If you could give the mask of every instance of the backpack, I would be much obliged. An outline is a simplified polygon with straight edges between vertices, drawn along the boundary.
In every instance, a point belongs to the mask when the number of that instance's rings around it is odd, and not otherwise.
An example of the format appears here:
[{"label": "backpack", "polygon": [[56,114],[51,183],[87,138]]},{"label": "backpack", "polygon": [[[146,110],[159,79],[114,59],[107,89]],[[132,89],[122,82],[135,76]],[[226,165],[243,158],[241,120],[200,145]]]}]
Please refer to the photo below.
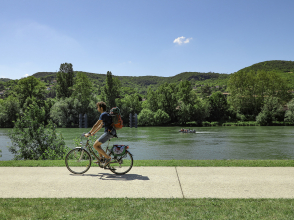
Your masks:
[{"label": "backpack", "polygon": [[121,117],[120,110],[118,107],[113,107],[110,111],[110,113],[109,113],[112,119],[112,122],[111,126],[115,128],[117,130],[121,129],[123,126],[123,121]]}]

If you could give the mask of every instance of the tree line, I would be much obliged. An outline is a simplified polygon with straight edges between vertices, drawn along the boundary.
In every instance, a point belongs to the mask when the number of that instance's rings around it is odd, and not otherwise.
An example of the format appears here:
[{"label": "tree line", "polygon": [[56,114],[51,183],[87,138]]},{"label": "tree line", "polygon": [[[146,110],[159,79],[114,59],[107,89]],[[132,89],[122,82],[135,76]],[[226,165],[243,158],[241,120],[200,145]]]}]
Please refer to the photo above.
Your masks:
[{"label": "tree line", "polygon": [[138,114],[138,122],[141,126],[164,125],[184,125],[191,121],[200,126],[206,121],[220,123],[242,121],[255,121],[262,125],[270,125],[274,121],[287,121],[293,123],[294,113],[292,107],[293,102],[291,90],[286,80],[274,71],[258,70],[242,70],[230,75],[226,88],[230,94],[227,98],[221,91],[212,90],[208,85],[199,85],[197,90],[191,81],[185,80],[175,83],[164,82],[156,90],[152,86],[148,87],[146,96],[142,96],[136,88],[122,87],[119,77],[113,77],[112,73],[108,71],[104,82],[104,86],[96,87],[85,73],[73,71],[72,63],[62,63],[56,76],[55,97],[48,97],[48,92],[44,82],[32,76],[12,82],[6,99],[0,101],[0,127],[13,127],[15,122],[31,105],[44,111],[43,119],[46,125],[51,119],[58,127],[77,127],[79,114],[88,114],[88,125],[92,126],[99,118],[99,114],[96,109],[96,102],[105,101],[110,108],[116,106],[120,108],[125,125],[127,126],[129,114]]}]

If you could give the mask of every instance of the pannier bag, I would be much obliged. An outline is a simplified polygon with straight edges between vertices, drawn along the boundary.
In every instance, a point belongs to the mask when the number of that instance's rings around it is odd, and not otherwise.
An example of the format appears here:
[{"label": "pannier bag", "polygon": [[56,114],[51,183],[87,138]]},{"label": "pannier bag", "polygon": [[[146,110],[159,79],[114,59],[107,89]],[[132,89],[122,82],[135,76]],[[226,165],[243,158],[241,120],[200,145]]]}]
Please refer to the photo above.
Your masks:
[{"label": "pannier bag", "polygon": [[113,107],[110,111],[110,113],[109,113],[112,119],[112,123],[111,125],[117,130],[121,129],[123,126],[123,121],[121,117],[120,110],[118,107]]},{"label": "pannier bag", "polygon": [[114,155],[115,156],[122,156],[126,154],[126,145],[113,145],[113,146],[111,150],[111,151]]}]

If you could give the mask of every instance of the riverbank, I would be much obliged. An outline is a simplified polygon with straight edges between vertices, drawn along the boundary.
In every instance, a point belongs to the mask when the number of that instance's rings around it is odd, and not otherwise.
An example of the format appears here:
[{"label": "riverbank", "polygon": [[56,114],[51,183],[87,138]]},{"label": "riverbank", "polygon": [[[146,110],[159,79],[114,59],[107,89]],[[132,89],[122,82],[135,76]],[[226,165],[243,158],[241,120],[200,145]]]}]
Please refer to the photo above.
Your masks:
[{"label": "riverbank", "polygon": [[[134,166],[164,166],[171,167],[169,166],[178,167],[294,167],[294,160],[134,160]],[[12,160],[8,161],[0,161],[0,167],[65,167],[65,163],[64,160]]]}]

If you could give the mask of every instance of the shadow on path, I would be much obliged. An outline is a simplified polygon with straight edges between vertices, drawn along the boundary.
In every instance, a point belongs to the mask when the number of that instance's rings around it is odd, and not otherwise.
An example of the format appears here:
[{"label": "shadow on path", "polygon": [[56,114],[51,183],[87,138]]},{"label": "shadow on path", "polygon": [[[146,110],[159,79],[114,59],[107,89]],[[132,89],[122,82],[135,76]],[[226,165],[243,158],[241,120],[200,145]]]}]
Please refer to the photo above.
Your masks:
[{"label": "shadow on path", "polygon": [[136,174],[128,174],[120,175],[105,173],[99,173],[97,174],[71,174],[69,175],[76,176],[86,176],[97,177],[102,180],[120,180],[124,181],[137,180],[150,180],[148,176],[144,176]]}]

